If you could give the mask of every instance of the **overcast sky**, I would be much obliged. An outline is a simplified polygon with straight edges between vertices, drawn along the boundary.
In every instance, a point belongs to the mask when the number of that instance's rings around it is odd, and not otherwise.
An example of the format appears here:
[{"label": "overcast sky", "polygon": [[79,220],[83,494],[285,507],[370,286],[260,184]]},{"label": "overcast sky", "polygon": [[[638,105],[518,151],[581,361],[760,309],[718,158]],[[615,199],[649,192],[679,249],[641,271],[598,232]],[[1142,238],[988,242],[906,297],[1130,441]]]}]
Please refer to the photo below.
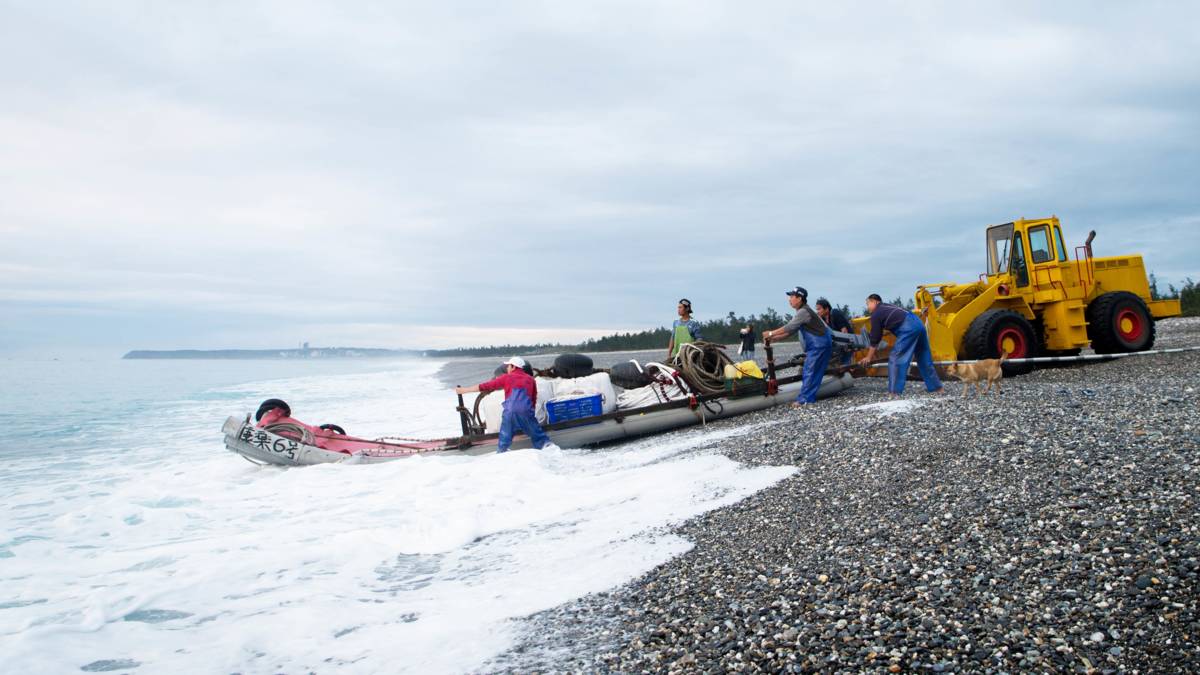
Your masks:
[{"label": "overcast sky", "polygon": [[701,319],[787,307],[783,291],[797,284],[857,309],[868,292],[910,296],[917,283],[973,280],[984,268],[983,227],[1021,217],[1060,216],[1072,246],[1096,229],[1096,255],[1139,252],[1164,282],[1200,276],[1200,4],[1174,3],[733,3],[386,3],[230,2],[0,2],[0,350],[12,353],[80,349],[282,347],[306,340],[316,345],[423,347],[579,338],[667,324],[681,295],[691,298]]}]

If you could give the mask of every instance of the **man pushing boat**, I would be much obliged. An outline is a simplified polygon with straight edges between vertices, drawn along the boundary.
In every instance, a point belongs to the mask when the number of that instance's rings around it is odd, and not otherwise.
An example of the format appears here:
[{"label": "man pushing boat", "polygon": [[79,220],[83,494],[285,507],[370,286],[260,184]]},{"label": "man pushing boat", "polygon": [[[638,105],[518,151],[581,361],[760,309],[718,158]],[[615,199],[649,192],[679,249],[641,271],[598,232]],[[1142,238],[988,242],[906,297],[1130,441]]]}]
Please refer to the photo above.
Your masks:
[{"label": "man pushing boat", "polygon": [[807,289],[797,286],[786,292],[791,306],[796,312],[791,320],[785,325],[776,329],[763,332],[764,341],[785,337],[800,332],[805,346],[805,359],[802,372],[802,387],[793,405],[795,407],[811,404],[815,402],[831,355],[832,341],[829,328],[817,313],[807,305]]},{"label": "man pushing boat", "polygon": [[502,453],[510,449],[514,433],[519,430],[528,435],[535,449],[558,449],[538,423],[535,414],[537,395],[536,381],[524,371],[526,364],[523,358],[515,356],[504,362],[506,373],[488,381],[469,387],[455,387],[455,393],[462,394],[477,392],[486,392],[503,389],[505,396],[497,452]]}]

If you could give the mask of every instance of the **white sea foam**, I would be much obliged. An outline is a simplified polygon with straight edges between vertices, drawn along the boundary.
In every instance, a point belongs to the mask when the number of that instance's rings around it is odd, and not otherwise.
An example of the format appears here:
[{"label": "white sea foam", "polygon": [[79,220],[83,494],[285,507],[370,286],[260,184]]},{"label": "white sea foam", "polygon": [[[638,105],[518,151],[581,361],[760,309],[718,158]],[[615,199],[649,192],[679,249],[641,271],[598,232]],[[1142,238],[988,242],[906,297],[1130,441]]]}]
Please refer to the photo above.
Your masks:
[{"label": "white sea foam", "polygon": [[887,416],[907,413],[927,403],[930,399],[921,400],[908,398],[899,398],[877,403],[867,404],[852,408],[852,410],[859,410],[877,413],[884,416]]},{"label": "white sea foam", "polygon": [[416,361],[386,372],[303,377],[215,389],[168,402],[124,436],[106,439],[113,451],[93,453],[40,473],[27,464],[0,521],[12,537],[0,543],[0,650],[9,673],[70,672],[83,666],[140,668],[140,672],[458,672],[475,668],[512,643],[519,617],[625,582],[691,546],[663,528],[765,488],[792,473],[791,467],[745,468],[718,454],[691,452],[720,438],[747,433],[755,426],[692,432],[593,451],[519,452],[481,457],[418,457],[380,465],[329,465],[287,470],[254,466],[223,450],[218,432],[223,413],[255,407],[263,397],[286,397],[297,417],[314,422],[335,422],[365,436],[406,431],[428,434],[454,433],[453,397],[432,379],[437,365]]}]

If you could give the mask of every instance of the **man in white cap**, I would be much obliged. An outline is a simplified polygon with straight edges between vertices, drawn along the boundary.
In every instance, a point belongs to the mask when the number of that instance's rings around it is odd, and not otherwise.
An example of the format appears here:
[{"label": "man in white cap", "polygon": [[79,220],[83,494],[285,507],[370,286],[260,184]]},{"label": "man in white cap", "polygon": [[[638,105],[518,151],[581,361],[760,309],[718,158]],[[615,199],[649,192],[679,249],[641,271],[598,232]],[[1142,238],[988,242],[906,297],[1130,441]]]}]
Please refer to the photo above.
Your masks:
[{"label": "man in white cap", "polygon": [[520,357],[515,356],[504,362],[506,373],[486,382],[470,387],[455,387],[456,394],[462,394],[481,391],[485,392],[503,389],[505,396],[497,453],[503,453],[510,449],[514,433],[519,429],[529,436],[535,449],[557,449],[537,421],[535,414],[537,391],[536,383],[533,378],[525,372],[526,362]]}]

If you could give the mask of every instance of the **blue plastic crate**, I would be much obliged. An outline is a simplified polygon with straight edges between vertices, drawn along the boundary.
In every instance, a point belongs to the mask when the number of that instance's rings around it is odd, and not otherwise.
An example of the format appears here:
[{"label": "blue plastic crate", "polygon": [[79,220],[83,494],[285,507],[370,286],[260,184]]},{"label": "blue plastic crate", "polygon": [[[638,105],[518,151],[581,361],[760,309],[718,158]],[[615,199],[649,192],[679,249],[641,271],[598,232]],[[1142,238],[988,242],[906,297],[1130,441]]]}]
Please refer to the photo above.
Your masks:
[{"label": "blue plastic crate", "polygon": [[553,401],[547,401],[546,407],[549,424],[598,416],[602,414],[602,394]]}]

